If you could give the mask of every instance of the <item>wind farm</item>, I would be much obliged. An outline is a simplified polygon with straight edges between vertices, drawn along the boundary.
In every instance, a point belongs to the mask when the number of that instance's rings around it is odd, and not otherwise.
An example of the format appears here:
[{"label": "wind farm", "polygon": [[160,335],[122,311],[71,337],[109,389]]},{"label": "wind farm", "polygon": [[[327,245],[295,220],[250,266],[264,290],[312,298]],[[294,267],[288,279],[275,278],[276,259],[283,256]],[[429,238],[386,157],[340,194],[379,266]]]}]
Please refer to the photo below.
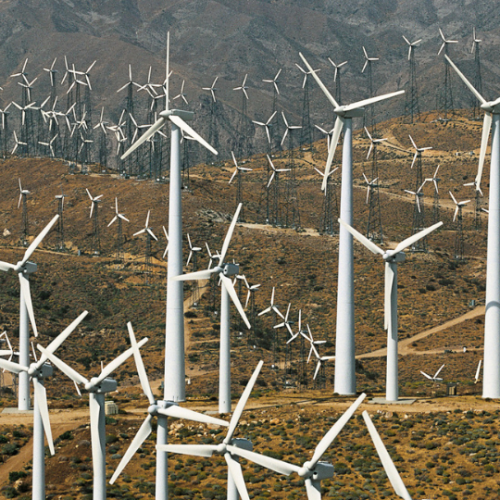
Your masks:
[{"label": "wind farm", "polygon": [[[79,500],[144,497],[165,500],[169,498],[354,498],[489,498],[497,494],[495,435],[498,431],[497,310],[498,133],[495,92],[469,69],[479,70],[479,42],[484,62],[488,38],[481,23],[473,29],[473,49],[449,26],[438,26],[429,45],[429,32],[405,29],[396,56],[407,79],[384,80],[384,65],[393,65],[391,53],[369,40],[357,42],[360,57],[333,48],[327,56],[303,41],[294,46],[294,56],[255,73],[254,65],[215,67],[198,78],[183,59],[182,36],[165,20],[161,45],[151,42],[158,62],[138,71],[125,55],[120,60],[122,79],[104,108],[99,80],[104,71],[97,55],[88,61],[52,54],[37,71],[38,60],[23,56],[11,70],[3,99],[1,128],[4,155],[0,162],[0,319],[0,418],[0,493],[7,498]],[[425,55],[433,52],[435,69],[424,84],[420,75]],[[427,95],[432,74],[439,98],[433,108]],[[50,96],[38,99],[41,75],[50,83]],[[16,102],[7,96],[14,90],[22,95]],[[440,87],[443,64],[446,69],[444,89]],[[467,56],[457,57],[462,42]],[[468,91],[476,99],[461,99]]]}]

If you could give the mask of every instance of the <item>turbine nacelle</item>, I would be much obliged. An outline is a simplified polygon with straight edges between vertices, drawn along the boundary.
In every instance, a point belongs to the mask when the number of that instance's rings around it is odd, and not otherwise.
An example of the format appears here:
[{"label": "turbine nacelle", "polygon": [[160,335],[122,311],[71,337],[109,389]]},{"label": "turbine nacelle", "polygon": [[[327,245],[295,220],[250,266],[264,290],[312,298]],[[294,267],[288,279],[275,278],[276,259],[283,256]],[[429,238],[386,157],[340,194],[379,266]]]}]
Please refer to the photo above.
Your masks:
[{"label": "turbine nacelle", "polygon": [[31,274],[37,271],[37,264],[30,261],[28,261],[24,263],[21,261],[19,261],[16,266],[15,271],[17,272],[21,272],[25,274]]},{"label": "turbine nacelle", "polygon": [[309,478],[314,481],[320,481],[324,479],[329,479],[333,477],[335,472],[334,467],[332,464],[324,462],[318,462],[311,471],[308,467],[312,464],[308,460],[303,466],[297,474],[301,477]]},{"label": "turbine nacelle", "polygon": [[397,253],[394,253],[394,251],[389,250],[384,253],[383,258],[386,262],[399,263],[404,262],[406,258],[406,254],[405,253],[401,251]]},{"label": "turbine nacelle", "polygon": [[159,113],[159,116],[163,118],[167,118],[170,116],[177,116],[181,118],[181,119],[185,121],[189,121],[193,120],[194,116],[194,113],[189,111],[177,109],[167,109],[169,110],[164,110]]},{"label": "turbine nacelle", "polygon": [[361,107],[362,108],[356,108],[352,109],[347,105],[343,105],[335,108],[334,109],[334,113],[338,116],[345,118],[363,117],[365,112],[365,108]]},{"label": "turbine nacelle", "polygon": [[34,363],[29,366],[28,375],[32,377],[41,378],[45,378],[49,377],[53,375],[53,367],[48,363],[43,363],[40,367],[38,363]]},{"label": "turbine nacelle", "polygon": [[98,378],[94,377],[85,385],[85,389],[90,392],[93,392],[99,394],[103,394],[116,391],[117,387],[117,381],[111,378],[106,378],[100,382]]},{"label": "turbine nacelle", "polygon": [[225,276],[230,277],[234,276],[239,274],[239,264],[228,263],[222,265],[222,271]]}]

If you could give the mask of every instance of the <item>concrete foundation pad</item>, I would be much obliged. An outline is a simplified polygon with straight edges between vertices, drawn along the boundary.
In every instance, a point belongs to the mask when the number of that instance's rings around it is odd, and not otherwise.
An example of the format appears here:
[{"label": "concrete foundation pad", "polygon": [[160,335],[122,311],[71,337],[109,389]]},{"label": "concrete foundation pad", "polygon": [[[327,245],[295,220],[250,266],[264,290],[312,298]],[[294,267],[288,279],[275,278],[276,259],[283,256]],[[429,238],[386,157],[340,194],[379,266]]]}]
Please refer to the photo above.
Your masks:
[{"label": "concrete foundation pad", "polygon": [[33,410],[20,410],[17,408],[4,408],[2,411],[2,413],[9,414],[24,414],[29,415],[33,414]]},{"label": "concrete foundation pad", "polygon": [[417,399],[409,398],[400,398],[396,401],[389,401],[384,398],[379,397],[375,397],[368,401],[369,404],[373,404],[402,405],[406,405],[413,404],[416,400]]}]

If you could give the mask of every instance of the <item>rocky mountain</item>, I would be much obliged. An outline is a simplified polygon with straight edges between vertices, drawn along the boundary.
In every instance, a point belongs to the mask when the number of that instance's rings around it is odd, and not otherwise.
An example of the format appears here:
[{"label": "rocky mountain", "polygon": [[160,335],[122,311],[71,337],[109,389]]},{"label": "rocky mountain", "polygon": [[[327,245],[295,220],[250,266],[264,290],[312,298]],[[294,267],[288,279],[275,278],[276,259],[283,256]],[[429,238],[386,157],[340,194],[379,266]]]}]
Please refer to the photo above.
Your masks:
[{"label": "rocky mountain", "polygon": [[[443,55],[437,56],[441,41],[438,28],[458,43],[451,46],[450,55],[473,80],[474,56],[470,53],[473,25],[477,28],[481,44],[483,87],[487,96],[495,97],[500,70],[494,63],[500,36],[497,2],[479,1],[411,0],[354,0],[350,2],[336,2],[332,0],[200,0],[189,1],[131,0],[84,1],[57,0],[5,0],[0,3],[0,82],[4,90],[1,96],[4,104],[19,98],[20,92],[16,79],[8,78],[28,59],[27,71],[30,80],[36,76],[34,99],[39,102],[49,94],[49,76],[45,71],[56,56],[59,81],[64,73],[64,56],[82,72],[96,59],[92,73],[94,110],[103,105],[113,121],[117,122],[124,100],[124,92],[117,94],[116,90],[128,81],[128,64],[132,64],[134,80],[145,83],[149,66],[153,67],[153,81],[163,82],[166,32],[171,31],[172,97],[178,94],[182,80],[187,80],[184,91],[189,101],[189,108],[197,113],[197,129],[209,135],[207,115],[210,109],[210,94],[200,87],[209,87],[217,75],[219,123],[222,149],[229,149],[242,109],[242,93],[234,91],[248,72],[248,98],[246,113],[249,119],[265,120],[270,116],[273,104],[273,86],[261,80],[273,78],[280,67],[278,109],[290,114],[290,122],[300,124],[304,106],[303,76],[294,64],[301,62],[297,52],[302,51],[315,68],[321,69],[321,78],[333,89],[333,68],[326,58],[331,57],[335,62],[348,61],[341,74],[343,101],[349,102],[368,97],[368,77],[361,73],[364,61],[362,46],[371,56],[381,58],[373,64],[374,94],[407,88],[409,71],[407,58],[408,48],[402,36],[413,40],[423,38],[416,52],[421,110],[435,109],[444,77]],[[315,83],[311,83],[309,94],[311,119],[314,124],[331,125],[333,118],[329,105]],[[404,114],[405,97],[377,107],[376,118],[380,120]],[[462,84],[453,76],[455,107],[470,106],[470,99]],[[265,149],[265,133],[247,122],[248,134],[257,138],[255,149]],[[140,101],[135,110],[145,108],[145,98]],[[59,88],[59,94],[64,103],[65,89]]]}]

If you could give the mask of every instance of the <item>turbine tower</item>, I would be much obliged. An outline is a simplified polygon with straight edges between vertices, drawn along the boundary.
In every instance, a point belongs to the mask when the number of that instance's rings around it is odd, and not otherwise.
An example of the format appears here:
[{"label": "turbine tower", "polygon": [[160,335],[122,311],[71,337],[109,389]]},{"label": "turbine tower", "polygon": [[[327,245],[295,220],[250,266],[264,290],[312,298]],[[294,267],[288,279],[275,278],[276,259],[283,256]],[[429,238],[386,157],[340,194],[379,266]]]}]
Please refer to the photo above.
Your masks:
[{"label": "turbine tower", "polygon": [[[451,75],[450,69],[449,65],[445,61],[444,76],[441,99],[440,100],[440,105],[438,109],[444,110],[444,119],[447,120],[448,118],[448,111],[453,111],[453,97]],[[445,37],[440,27],[439,31],[442,41],[441,47],[438,52],[438,57],[444,49],[444,55],[447,60],[449,54],[448,49],[450,44],[457,43],[459,42],[456,40],[450,40]]]},{"label": "turbine tower", "polygon": [[404,250],[415,244],[416,241],[423,238],[443,224],[442,221],[434,225],[417,233],[399,243],[394,250],[383,250],[339,218],[339,222],[360,242],[369,250],[373,253],[381,255],[385,263],[384,322],[384,327],[387,331],[387,363],[386,396],[387,401],[397,401],[399,393],[398,380],[398,327],[397,304],[397,275],[398,263],[403,262],[405,258]]},{"label": "turbine tower", "polygon": [[456,207],[454,213],[453,222],[457,222],[454,256],[455,260],[462,261],[464,260],[464,248],[463,225],[463,207],[472,200],[469,200],[458,202],[451,191],[448,191]]},{"label": "turbine tower", "polygon": [[[476,29],[474,26],[473,31],[473,39],[472,44],[471,51],[474,55],[474,81],[473,85],[476,90],[481,94],[483,93],[482,82],[481,70],[480,55],[480,48],[479,44],[483,41],[477,38]],[[480,102],[474,95],[473,100],[473,115],[474,119],[478,118],[480,113]]]},{"label": "turbine tower", "polygon": [[437,177],[440,166],[439,164],[436,169],[432,178],[425,178],[424,184],[428,182],[432,183],[434,186],[434,191],[433,212],[433,222],[434,224],[438,222],[440,217],[439,194],[438,185],[441,179]]},{"label": "turbine tower", "polygon": [[145,281],[147,285],[150,282],[149,277],[151,273],[151,241],[152,237],[156,242],[158,239],[154,234],[151,227],[149,225],[150,214],[150,210],[148,210],[147,216],[144,228],[133,234],[134,237],[144,233],[146,234],[145,262]]},{"label": "turbine tower", "polygon": [[[165,88],[166,94],[166,109],[160,112],[158,119],[122,157],[122,160],[153,135],[169,121],[171,125],[170,155],[169,220],[168,234],[170,238],[168,268],[166,318],[164,400],[172,404],[185,400],[184,316],[183,305],[183,284],[171,278],[182,274],[182,216],[181,193],[182,185],[181,176],[180,149],[181,129],[187,134],[215,154],[218,152],[184,121],[193,119],[193,113],[183,110],[169,109],[169,33],[167,33],[166,74]],[[156,456],[156,500],[168,500],[168,468],[167,454],[159,449]],[[168,437],[167,420],[166,415],[160,415],[158,419],[157,434],[157,445],[166,445]]]},{"label": "turbine tower", "polygon": [[100,255],[101,250],[100,239],[100,230],[98,214],[98,204],[102,202],[100,198],[104,195],[100,195],[96,197],[92,197],[88,189],[86,189],[88,195],[91,201],[90,217],[93,221],[93,228],[92,251],[93,255]]},{"label": "turbine tower", "polygon": [[[373,70],[372,63],[379,60],[379,58],[369,57],[367,51],[363,45],[363,50],[365,61],[362,69],[362,73],[365,73],[365,69],[367,72],[368,84],[368,88],[369,98],[372,98],[374,94],[373,83]],[[375,106],[371,105],[368,109],[368,117],[365,113],[363,116],[363,127],[367,126],[372,129],[372,133],[376,133],[375,122]]]},{"label": "turbine tower", "polygon": [[30,193],[30,191],[26,189],[22,189],[21,180],[22,179],[18,178],[20,194],[18,204],[18,210],[22,203],[22,222],[21,245],[26,246],[28,242],[29,229],[28,228],[29,224],[28,223],[28,215],[27,198]]},{"label": "turbine tower", "polygon": [[236,159],[233,151],[231,151],[232,160],[235,166],[235,169],[228,183],[231,184],[235,178],[237,179],[236,202],[236,208],[242,203],[242,172],[249,172],[253,170],[251,168],[243,167],[239,166]]},{"label": "turbine tower", "polygon": [[63,190],[61,190],[61,194],[55,196],[58,205],[57,209],[57,213],[59,217],[58,232],[59,240],[58,249],[61,251],[65,250],[64,241],[64,226],[63,222],[64,206],[64,201],[65,197]]},{"label": "turbine tower", "polygon": [[272,111],[274,114],[277,110],[277,101],[278,97],[280,94],[278,86],[278,79],[281,73],[282,69],[280,68],[273,79],[263,79],[262,81],[266,83],[269,83],[273,84],[273,102]]},{"label": "turbine tower", "polygon": [[415,58],[415,49],[422,40],[421,39],[411,42],[403,35],[404,40],[408,46],[409,76],[409,91],[406,95],[405,113],[409,118],[409,123],[413,124],[415,119],[418,119],[420,112],[417,79],[416,63]]},{"label": "turbine tower", "polygon": [[237,157],[241,159],[250,156],[250,140],[248,127],[247,108],[247,102],[249,98],[247,93],[248,87],[246,84],[248,75],[246,73],[242,83],[240,86],[233,88],[234,91],[242,91],[241,98],[241,107],[239,119],[236,131],[235,143],[233,149],[236,153]]},{"label": "turbine tower", "polygon": [[[352,237],[346,229],[341,227],[339,235],[339,249],[336,338],[335,387],[334,391],[342,395],[351,395],[356,393],[355,366],[354,315],[354,280],[353,257],[353,242]],[[317,75],[313,72],[313,76],[331,104],[337,117],[327,160],[322,188],[325,189],[336,149],[342,131],[344,131],[344,139],[342,159],[342,176],[340,216],[347,224],[352,224],[353,205],[352,142],[352,118],[365,115],[363,107],[405,93],[400,91],[367,99],[348,105],[339,105]],[[302,59],[311,72],[312,68],[301,53]]]},{"label": "turbine tower", "polygon": [[50,108],[52,109],[56,103],[57,97],[56,75],[58,72],[58,70],[54,69],[55,64],[57,60],[57,58],[55,58],[52,63],[50,67],[51,68],[43,68],[43,70],[47,72],[49,74],[51,87],[50,102]]}]

